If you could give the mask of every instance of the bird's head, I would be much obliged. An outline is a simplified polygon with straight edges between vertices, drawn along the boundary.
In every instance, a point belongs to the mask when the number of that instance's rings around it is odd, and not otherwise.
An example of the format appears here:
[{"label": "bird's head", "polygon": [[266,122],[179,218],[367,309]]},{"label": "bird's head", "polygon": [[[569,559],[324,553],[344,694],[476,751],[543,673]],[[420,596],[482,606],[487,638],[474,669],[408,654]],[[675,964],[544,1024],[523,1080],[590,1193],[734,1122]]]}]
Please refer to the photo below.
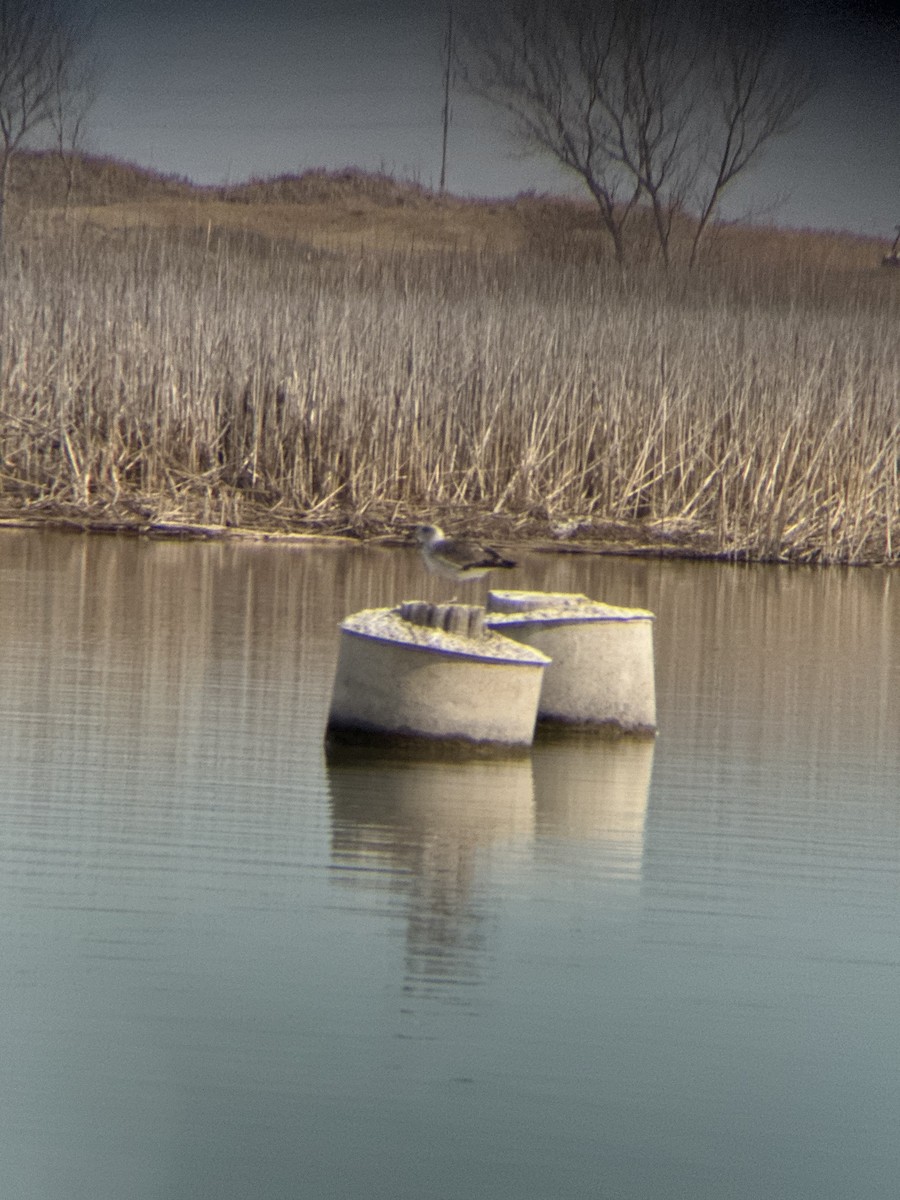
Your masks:
[{"label": "bird's head", "polygon": [[413,534],[414,539],[420,546],[424,546],[443,537],[443,531],[435,525],[421,524],[414,527]]}]

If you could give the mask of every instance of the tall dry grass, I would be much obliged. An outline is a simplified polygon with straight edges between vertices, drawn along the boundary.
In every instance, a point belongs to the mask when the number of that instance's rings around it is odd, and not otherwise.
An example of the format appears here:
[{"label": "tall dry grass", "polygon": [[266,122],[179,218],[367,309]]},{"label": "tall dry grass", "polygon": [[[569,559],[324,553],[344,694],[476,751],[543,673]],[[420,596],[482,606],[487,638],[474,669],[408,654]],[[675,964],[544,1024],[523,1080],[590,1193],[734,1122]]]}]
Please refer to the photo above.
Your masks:
[{"label": "tall dry grass", "polygon": [[369,515],[467,509],[529,516],[551,524],[634,518],[704,536],[707,549],[736,556],[829,562],[892,561],[900,549],[900,354],[900,277],[848,265],[837,251],[824,264],[799,243],[723,238],[703,270],[666,277],[647,267],[624,277],[601,256],[558,238],[516,253],[451,250],[325,248],[214,227],[105,230],[51,222],[7,252],[0,308],[0,500],[232,523],[263,506],[272,522],[342,516],[350,526]]}]

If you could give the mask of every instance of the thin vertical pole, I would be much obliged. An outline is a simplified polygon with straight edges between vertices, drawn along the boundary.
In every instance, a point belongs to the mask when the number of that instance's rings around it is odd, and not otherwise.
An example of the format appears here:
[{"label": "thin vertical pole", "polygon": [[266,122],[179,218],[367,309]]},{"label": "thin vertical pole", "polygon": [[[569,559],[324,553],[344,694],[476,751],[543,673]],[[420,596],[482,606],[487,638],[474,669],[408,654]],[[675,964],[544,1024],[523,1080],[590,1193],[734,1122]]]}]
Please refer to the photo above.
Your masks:
[{"label": "thin vertical pole", "polygon": [[443,193],[446,185],[446,173],[448,134],[450,117],[450,95],[452,68],[453,46],[453,16],[452,3],[448,3],[447,12],[447,29],[444,50],[445,54],[444,73],[444,97],[442,119],[442,152],[439,190]]}]

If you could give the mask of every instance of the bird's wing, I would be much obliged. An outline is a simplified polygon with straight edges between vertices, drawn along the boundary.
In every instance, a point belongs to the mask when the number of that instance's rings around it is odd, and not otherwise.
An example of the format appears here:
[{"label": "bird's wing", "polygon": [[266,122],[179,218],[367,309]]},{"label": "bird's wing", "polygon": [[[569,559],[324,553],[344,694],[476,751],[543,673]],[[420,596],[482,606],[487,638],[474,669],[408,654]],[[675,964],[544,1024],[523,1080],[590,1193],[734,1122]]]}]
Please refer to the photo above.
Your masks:
[{"label": "bird's wing", "polygon": [[492,548],[484,548],[485,562],[481,565],[488,565],[496,567],[512,568],[516,566],[515,562],[504,557],[498,552]]},{"label": "bird's wing", "polygon": [[468,569],[513,566],[512,562],[503,558],[497,551],[473,541],[454,539],[444,539],[438,546],[439,551],[446,560],[451,562],[459,569]]},{"label": "bird's wing", "polygon": [[484,548],[474,542],[460,539],[446,538],[439,541],[434,547],[435,551],[446,561],[461,569],[483,565]]}]

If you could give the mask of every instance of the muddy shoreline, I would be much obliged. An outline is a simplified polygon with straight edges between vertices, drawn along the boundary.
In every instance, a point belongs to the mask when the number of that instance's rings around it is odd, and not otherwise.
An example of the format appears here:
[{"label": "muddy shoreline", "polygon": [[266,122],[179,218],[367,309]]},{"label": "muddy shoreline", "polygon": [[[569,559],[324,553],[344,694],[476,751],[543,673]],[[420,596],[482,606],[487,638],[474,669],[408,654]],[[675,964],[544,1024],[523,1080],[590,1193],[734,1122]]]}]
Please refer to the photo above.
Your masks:
[{"label": "muddy shoreline", "polygon": [[[620,521],[579,518],[552,520],[537,516],[430,510],[413,514],[402,512],[353,514],[334,512],[322,515],[282,514],[257,507],[243,521],[225,524],[197,519],[187,514],[172,515],[150,510],[149,506],[129,506],[128,511],[39,503],[20,506],[0,503],[0,529],[51,530],[84,534],[135,536],[152,539],[248,541],[291,544],[362,544],[392,546],[412,546],[411,529],[420,521],[435,522],[456,535],[476,537],[497,545],[540,553],[582,554],[710,561],[815,564],[815,558],[759,558],[737,548],[722,548],[713,534],[685,521]],[[863,562],[854,565],[886,565]]]}]

